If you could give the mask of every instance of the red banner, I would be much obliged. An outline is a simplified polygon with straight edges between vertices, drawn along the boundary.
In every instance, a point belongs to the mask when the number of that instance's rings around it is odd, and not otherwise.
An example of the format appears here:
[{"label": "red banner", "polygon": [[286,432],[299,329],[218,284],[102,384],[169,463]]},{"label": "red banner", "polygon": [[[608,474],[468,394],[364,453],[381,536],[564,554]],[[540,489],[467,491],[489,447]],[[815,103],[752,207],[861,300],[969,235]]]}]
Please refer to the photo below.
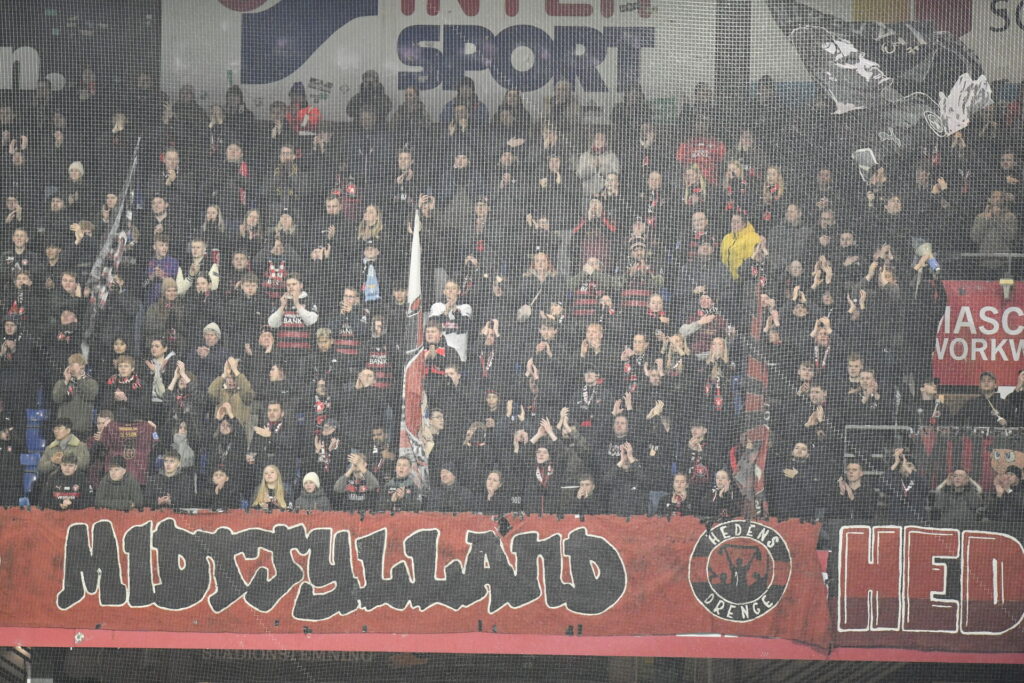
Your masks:
[{"label": "red banner", "polygon": [[944,281],[948,307],[937,329],[935,352],[933,356],[933,372],[942,384],[958,386],[976,386],[981,372],[988,371],[994,373],[1002,387],[1016,385],[1017,375],[1024,363],[1024,287],[1013,285],[1008,298],[1004,296],[1003,286],[993,281]]},{"label": "red banner", "polygon": [[409,514],[360,516],[346,513],[209,514],[187,515],[124,513],[94,510],[71,512],[6,510],[0,513],[0,624],[7,626],[206,633],[493,633],[609,636],[713,633],[784,638],[826,649],[831,638],[826,594],[815,549],[819,527],[798,522],[733,521],[707,528],[694,518],[508,517],[510,528],[478,515]]},{"label": "red banner", "polygon": [[1010,652],[1024,652],[1024,547],[1015,537],[991,531],[943,529],[909,526],[847,526],[840,531],[837,586],[835,646],[900,647],[928,650]]}]

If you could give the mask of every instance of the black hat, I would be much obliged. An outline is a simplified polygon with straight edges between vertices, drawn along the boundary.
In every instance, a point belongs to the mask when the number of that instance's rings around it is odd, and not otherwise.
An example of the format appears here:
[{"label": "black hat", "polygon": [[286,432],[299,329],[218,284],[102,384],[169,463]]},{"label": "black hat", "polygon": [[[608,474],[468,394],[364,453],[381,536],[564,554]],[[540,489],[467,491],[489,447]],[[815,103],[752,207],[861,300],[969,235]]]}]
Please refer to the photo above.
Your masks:
[{"label": "black hat", "polygon": [[647,244],[646,239],[642,236],[635,236],[631,237],[628,243],[628,250],[631,252],[634,248],[639,247],[647,248]]},{"label": "black hat", "polygon": [[114,467],[125,469],[126,467],[126,462],[124,458],[120,455],[116,455],[110,458],[108,465],[108,469],[116,468]]},{"label": "black hat", "polygon": [[985,378],[986,376],[991,378],[992,380],[997,381],[997,377],[991,372],[989,371],[985,371],[980,374],[979,379],[980,380]]}]

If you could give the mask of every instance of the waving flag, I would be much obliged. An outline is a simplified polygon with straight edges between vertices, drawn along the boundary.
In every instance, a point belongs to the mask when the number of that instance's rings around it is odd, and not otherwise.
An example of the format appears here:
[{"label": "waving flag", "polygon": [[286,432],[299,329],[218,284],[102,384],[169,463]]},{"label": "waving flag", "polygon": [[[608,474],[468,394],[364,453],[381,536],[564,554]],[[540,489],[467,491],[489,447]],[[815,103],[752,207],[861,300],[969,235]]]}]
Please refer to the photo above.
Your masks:
[{"label": "waving flag", "polygon": [[971,114],[992,104],[992,90],[974,54],[952,34],[937,30],[928,22],[849,22],[790,0],[769,0],[769,8],[778,26],[789,37],[810,75],[826,90],[836,106],[835,114],[864,111],[852,128],[851,148],[856,148],[855,158],[884,160],[889,156],[900,156],[914,149],[929,135],[947,137],[967,126]]},{"label": "waving flag", "polygon": [[418,210],[414,219],[413,237],[410,252],[409,278],[407,288],[407,305],[405,339],[405,348],[407,359],[403,375],[403,405],[400,440],[400,454],[409,457],[414,466],[414,471],[419,478],[421,485],[426,485],[429,480],[427,473],[427,459],[420,436],[425,408],[425,396],[423,390],[425,367],[423,344],[423,321],[421,275],[421,222]]}]

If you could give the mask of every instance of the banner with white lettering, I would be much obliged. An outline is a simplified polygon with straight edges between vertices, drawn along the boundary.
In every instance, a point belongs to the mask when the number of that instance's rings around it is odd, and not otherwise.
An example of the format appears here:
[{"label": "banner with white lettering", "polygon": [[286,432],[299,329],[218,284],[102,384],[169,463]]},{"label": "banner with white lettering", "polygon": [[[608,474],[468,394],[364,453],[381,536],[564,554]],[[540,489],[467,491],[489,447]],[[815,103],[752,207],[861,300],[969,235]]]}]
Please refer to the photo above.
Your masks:
[{"label": "banner with white lettering", "polygon": [[819,526],[792,521],[783,523],[735,520],[708,528],[696,518],[507,517],[503,523],[480,515],[311,513],[177,515],[90,510],[75,512],[0,510],[0,624],[24,628],[47,627],[224,634],[303,633],[491,633],[553,635],[653,635],[713,633],[784,638],[827,649],[830,635],[827,599],[815,550]]},{"label": "banner with white lettering", "polygon": [[1024,652],[1024,547],[1015,537],[994,531],[944,529],[910,526],[847,526],[840,531],[834,646],[895,647],[949,651]]},{"label": "banner with white lettering", "polygon": [[997,281],[954,281],[943,282],[947,296],[947,307],[938,327],[932,371],[942,384],[958,386],[975,386],[982,371],[994,372],[1000,386],[1014,386],[1017,381],[1017,375],[1024,364],[1024,286],[1012,286],[1007,294]]}]

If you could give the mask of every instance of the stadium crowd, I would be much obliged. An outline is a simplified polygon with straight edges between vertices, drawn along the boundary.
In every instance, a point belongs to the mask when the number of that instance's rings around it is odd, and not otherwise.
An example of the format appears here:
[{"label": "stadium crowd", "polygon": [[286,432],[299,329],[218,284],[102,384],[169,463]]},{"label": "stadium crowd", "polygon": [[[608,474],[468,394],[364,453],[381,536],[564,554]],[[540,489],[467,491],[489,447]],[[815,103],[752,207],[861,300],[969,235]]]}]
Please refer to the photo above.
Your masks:
[{"label": "stadium crowd", "polygon": [[[371,70],[347,105],[348,122],[328,122],[299,82],[259,120],[233,85],[220,103],[202,106],[188,85],[169,97],[144,72],[131,87],[114,87],[88,66],[59,93],[45,81],[0,103],[4,330],[0,361],[0,505],[16,505],[21,496],[26,408],[49,407],[53,439],[42,454],[31,501],[41,507],[318,509],[698,515],[710,520],[741,516],[1018,527],[1024,519],[1019,463],[1010,464],[987,491],[961,468],[948,471],[935,493],[916,469],[920,454],[884,431],[844,449],[846,425],[1024,427],[1024,372],[1006,400],[989,372],[980,376],[977,395],[953,409],[930,376],[934,331],[945,306],[941,266],[958,253],[1021,251],[1018,223],[1022,113],[1018,102],[1001,102],[950,138],[932,138],[897,162],[857,172],[824,95],[805,103],[782,98],[769,78],[758,81],[742,107],[725,106],[705,83],[681,100],[671,121],[660,119],[637,86],[599,116],[579,102],[570,83],[559,80],[536,112],[514,91],[485,104],[469,77],[434,118],[413,87],[391,97]],[[399,456],[410,248],[417,211],[422,239],[424,416],[418,457]],[[120,226],[130,231],[101,310],[94,311],[88,275],[123,207]],[[138,164],[124,208],[120,193],[141,136]],[[1004,266],[981,258],[970,274],[991,278]]]}]

